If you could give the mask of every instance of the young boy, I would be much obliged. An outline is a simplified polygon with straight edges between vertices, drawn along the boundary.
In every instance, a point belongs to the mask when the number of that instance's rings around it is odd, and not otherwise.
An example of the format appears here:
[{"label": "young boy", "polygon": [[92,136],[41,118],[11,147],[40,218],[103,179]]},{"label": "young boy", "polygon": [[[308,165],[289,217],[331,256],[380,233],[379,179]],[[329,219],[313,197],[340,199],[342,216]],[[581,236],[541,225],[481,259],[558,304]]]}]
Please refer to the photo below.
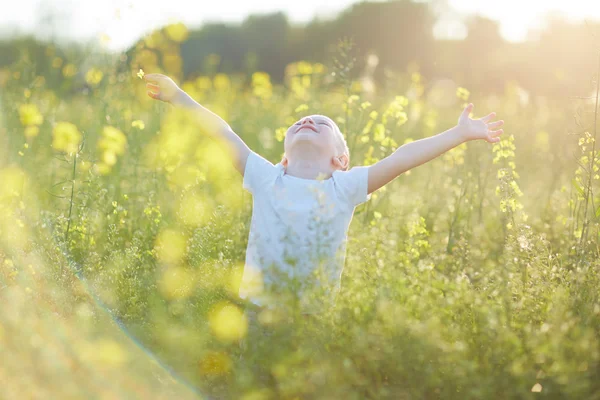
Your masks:
[{"label": "young boy", "polygon": [[331,305],[339,288],[345,257],[347,233],[355,207],[369,199],[370,194],[391,181],[404,172],[431,160],[466,141],[482,139],[490,143],[498,142],[503,129],[493,130],[503,125],[503,121],[491,122],[495,112],[476,120],[469,118],[474,104],[469,104],[460,115],[457,126],[435,136],[415,141],[401,146],[391,155],[370,166],[349,167],[349,151],[343,136],[335,122],[326,116],[314,115],[303,117],[287,129],[284,142],[284,158],[275,165],[251,150],[225,121],[193,100],[168,77],[160,74],[146,74],[145,78],[150,97],[192,110],[207,132],[215,138],[222,139],[231,153],[235,167],[243,177],[243,187],[253,194],[253,211],[245,264],[239,295],[262,308],[275,305],[280,299],[266,289],[267,285],[275,290],[290,278],[293,284],[298,284],[310,291],[310,283],[318,269],[320,273],[316,286],[323,284],[328,301],[311,302],[309,297],[300,295],[302,313],[315,313]]}]

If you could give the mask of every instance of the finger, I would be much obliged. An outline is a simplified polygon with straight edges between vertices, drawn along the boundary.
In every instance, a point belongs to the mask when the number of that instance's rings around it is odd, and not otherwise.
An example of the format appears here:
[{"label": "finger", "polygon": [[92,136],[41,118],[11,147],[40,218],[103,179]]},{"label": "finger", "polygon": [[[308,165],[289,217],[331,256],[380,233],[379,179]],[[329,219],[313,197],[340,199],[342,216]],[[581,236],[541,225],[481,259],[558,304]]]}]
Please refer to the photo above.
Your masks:
[{"label": "finger", "polygon": [[488,136],[486,139],[487,142],[492,143],[496,143],[500,142],[500,138],[498,137],[492,137]]},{"label": "finger", "polygon": [[504,132],[501,128],[500,130],[492,131],[489,132],[489,135],[492,137],[496,137],[500,135]]},{"label": "finger", "polygon": [[155,93],[149,90],[148,89],[147,93],[151,98],[155,99],[160,100],[160,95],[159,93]]},{"label": "finger", "polygon": [[489,129],[492,129],[497,128],[503,125],[504,123],[504,121],[502,120],[498,121],[495,122],[491,123],[490,123],[487,125]]},{"label": "finger", "polygon": [[158,78],[157,74],[146,74],[142,77],[148,82],[155,83],[158,83]]},{"label": "finger", "polygon": [[482,121],[487,123],[489,121],[494,117],[495,117],[496,113],[494,112],[491,113],[486,116],[481,118]]},{"label": "finger", "polygon": [[157,90],[161,89],[160,88],[160,86],[156,84],[150,83],[148,83],[146,84],[147,88]]},{"label": "finger", "polygon": [[467,118],[473,109],[474,107],[475,106],[471,103],[469,103],[465,108],[463,111],[462,116],[463,117]]}]

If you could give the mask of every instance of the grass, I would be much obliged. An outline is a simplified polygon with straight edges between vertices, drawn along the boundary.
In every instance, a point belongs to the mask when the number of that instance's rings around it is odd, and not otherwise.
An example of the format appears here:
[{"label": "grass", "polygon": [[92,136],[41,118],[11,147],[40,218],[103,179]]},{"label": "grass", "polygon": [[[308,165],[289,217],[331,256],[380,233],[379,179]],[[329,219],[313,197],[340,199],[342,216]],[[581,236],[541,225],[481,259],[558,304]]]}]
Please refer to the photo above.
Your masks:
[{"label": "grass", "polygon": [[[510,84],[502,97],[470,97],[482,115],[494,110],[506,122],[503,140],[495,145],[475,141],[458,147],[431,162],[404,174],[356,209],[352,222],[341,292],[335,307],[315,319],[303,320],[291,309],[265,314],[249,321],[245,303],[237,298],[251,215],[251,199],[223,150],[177,110],[149,99],[137,74],[141,66],[148,73],[161,70],[162,66],[132,65],[125,73],[119,59],[98,58],[95,68],[103,74],[91,74],[85,90],[52,91],[22,62],[10,67],[0,95],[0,215],[0,342],[2,397],[195,398],[445,398],[600,398],[600,346],[598,156],[595,148],[597,103],[579,100],[583,118],[576,127],[567,110],[574,103],[559,99],[523,101]],[[362,89],[355,82],[331,80],[329,69],[307,63],[291,68],[285,86],[271,84],[268,75],[213,75],[180,84],[197,100],[226,119],[252,149],[276,163],[284,151],[278,131],[302,115],[319,112],[337,120],[352,146],[351,165],[368,165],[388,155],[404,143],[441,132],[455,124],[468,91],[444,93],[449,105],[443,107],[427,94],[427,77],[398,75],[375,94]],[[70,77],[58,72],[53,76],[75,88],[87,78],[84,70]],[[249,342],[249,350],[240,357],[239,340]],[[73,123],[75,131],[59,122]]]}]

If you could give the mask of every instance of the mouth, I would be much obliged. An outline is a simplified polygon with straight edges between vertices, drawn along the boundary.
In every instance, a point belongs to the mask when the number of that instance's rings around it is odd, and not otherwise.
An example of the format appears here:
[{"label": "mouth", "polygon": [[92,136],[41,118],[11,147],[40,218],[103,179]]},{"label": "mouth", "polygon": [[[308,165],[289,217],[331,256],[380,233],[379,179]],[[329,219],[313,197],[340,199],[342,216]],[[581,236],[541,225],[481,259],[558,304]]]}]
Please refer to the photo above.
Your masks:
[{"label": "mouth", "polygon": [[296,134],[297,133],[301,130],[304,129],[310,129],[317,133],[317,131],[315,127],[311,125],[304,125],[302,126],[296,130]]}]

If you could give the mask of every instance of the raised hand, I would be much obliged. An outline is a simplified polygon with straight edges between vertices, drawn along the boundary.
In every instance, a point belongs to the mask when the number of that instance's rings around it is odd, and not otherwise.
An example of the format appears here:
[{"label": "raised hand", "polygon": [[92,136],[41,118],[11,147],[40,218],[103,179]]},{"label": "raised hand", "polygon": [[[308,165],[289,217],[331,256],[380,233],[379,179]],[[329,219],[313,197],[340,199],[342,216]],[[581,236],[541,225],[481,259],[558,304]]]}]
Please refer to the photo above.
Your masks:
[{"label": "raised hand", "polygon": [[177,84],[170,78],[162,74],[147,74],[142,77],[146,80],[147,93],[151,98],[171,103],[181,91]]},{"label": "raised hand", "polygon": [[474,106],[471,102],[463,111],[458,120],[458,127],[466,140],[470,140],[483,139],[490,143],[496,143],[500,141],[499,135],[503,133],[503,129],[493,130],[503,125],[504,121],[502,120],[494,122],[490,122],[497,114],[493,112],[482,118],[473,120],[468,116],[473,111]]}]

